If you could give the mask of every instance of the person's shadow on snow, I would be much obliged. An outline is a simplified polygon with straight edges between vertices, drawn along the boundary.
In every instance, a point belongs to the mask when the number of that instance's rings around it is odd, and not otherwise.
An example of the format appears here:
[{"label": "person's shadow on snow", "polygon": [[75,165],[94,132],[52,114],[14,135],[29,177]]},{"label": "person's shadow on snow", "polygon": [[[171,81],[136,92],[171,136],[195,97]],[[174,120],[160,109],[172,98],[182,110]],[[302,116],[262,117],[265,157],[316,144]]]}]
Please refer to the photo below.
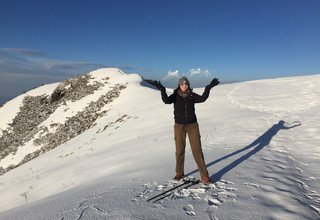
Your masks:
[{"label": "person's shadow on snow", "polygon": [[[225,156],[218,159],[206,165],[208,167],[209,167],[223,160],[228,158],[254,147],[254,149],[249,152],[238,159],[234,161],[216,173],[210,177],[214,182],[221,180],[221,177],[228,172],[237,166],[241,163],[260,151],[261,150],[270,143],[271,140],[278,132],[279,131],[283,129],[290,129],[301,125],[302,124],[297,124],[289,127],[285,126],[285,121],[281,120],[276,124],[275,124],[257,139],[247,146],[243,148]],[[191,172],[186,175],[190,175],[195,173],[199,170],[195,170]]]}]

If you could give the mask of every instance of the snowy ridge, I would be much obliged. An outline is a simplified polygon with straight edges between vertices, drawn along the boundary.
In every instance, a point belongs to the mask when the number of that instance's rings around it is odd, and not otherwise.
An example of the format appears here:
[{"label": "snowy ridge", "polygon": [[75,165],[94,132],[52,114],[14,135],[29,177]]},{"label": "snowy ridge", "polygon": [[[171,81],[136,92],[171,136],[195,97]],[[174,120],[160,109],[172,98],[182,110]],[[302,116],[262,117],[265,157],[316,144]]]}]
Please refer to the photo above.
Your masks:
[{"label": "snowy ridge", "polygon": [[[173,132],[173,107],[162,103],[159,91],[143,85],[141,77],[136,74],[127,75],[117,69],[101,69],[88,74],[91,78],[85,85],[99,85],[97,89],[75,101],[67,101],[58,106],[38,127],[42,128],[26,143],[18,148],[21,152],[30,153],[33,141],[63,128],[63,124],[77,125],[74,129],[88,123],[77,124],[73,117],[90,119],[90,125],[75,136],[33,159],[0,176],[0,197],[0,219],[7,219],[185,219],[189,217],[197,219],[320,219],[319,146],[319,117],[320,75],[284,78],[220,85],[211,91],[209,99],[204,103],[195,105],[201,132],[203,149],[209,173],[216,182],[207,186],[201,184],[185,189],[178,189],[170,196],[154,204],[148,203],[147,199],[176,185],[172,180],[175,162]],[[186,155],[185,173],[190,176],[199,177],[189,146],[187,146]],[[59,84],[44,86],[29,92],[37,95],[51,95]],[[10,112],[9,108],[18,110],[15,105],[21,105],[23,97],[18,97],[0,109],[0,115]],[[0,129],[5,130],[14,117],[13,112],[9,118],[1,117]],[[0,162],[4,166],[8,166],[14,155],[19,162],[17,153]],[[198,94],[203,93],[203,88],[195,89]],[[105,94],[113,94],[111,98],[104,99]],[[100,106],[102,100],[108,103]],[[88,108],[92,102],[95,107]],[[37,147],[45,148],[43,143]],[[65,133],[72,133],[69,128]],[[169,94],[173,91],[168,89]]]},{"label": "snowy ridge", "polygon": [[[227,95],[229,101],[241,107],[248,108],[257,111],[264,111],[279,117],[286,115],[291,112],[300,112],[319,105],[320,100],[317,100],[319,93],[317,86],[319,80],[317,76],[308,76],[304,77],[295,77],[252,81],[240,83],[231,90]],[[274,98],[281,102],[286,108],[279,106],[277,102],[274,102]],[[240,92],[243,96],[236,99],[232,99]],[[259,85],[259,89],[255,88]]]},{"label": "snowy ridge", "polygon": [[[102,116],[108,111],[102,109],[108,104],[118,97],[121,90],[125,88],[125,82],[114,84],[107,81],[111,78],[107,75],[111,75],[116,80],[118,75],[125,76],[120,70],[115,69],[106,71],[102,70],[95,71],[72,79],[68,79],[64,82],[59,84],[52,93],[48,97],[47,93],[41,94],[44,88],[38,89],[38,93],[35,91],[23,96],[23,100],[17,113],[12,123],[4,125],[5,130],[2,136],[1,144],[5,146],[5,153],[1,154],[0,167],[3,173],[36,157],[42,152],[48,151],[78,135],[91,127],[97,118]],[[4,112],[11,107],[6,105],[1,109]],[[19,138],[17,134],[22,135],[29,137],[26,141],[24,136]],[[26,122],[27,126],[20,128],[21,124]],[[34,117],[41,118],[35,122]],[[41,109],[34,113],[33,109]],[[32,131],[24,133],[25,130]],[[15,144],[19,141],[19,145]],[[39,99],[35,101],[32,99]],[[31,106],[29,102],[32,102]],[[11,138],[6,137],[11,136]]]}]

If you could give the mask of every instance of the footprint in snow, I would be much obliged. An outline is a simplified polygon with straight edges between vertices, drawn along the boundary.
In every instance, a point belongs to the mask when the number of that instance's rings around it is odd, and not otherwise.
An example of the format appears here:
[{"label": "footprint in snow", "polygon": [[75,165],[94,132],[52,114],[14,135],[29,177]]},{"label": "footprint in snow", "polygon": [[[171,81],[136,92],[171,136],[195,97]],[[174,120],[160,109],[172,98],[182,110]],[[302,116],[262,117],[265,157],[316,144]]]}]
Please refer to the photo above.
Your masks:
[{"label": "footprint in snow", "polygon": [[245,183],[243,184],[249,187],[258,188],[260,188],[260,185],[255,183]]},{"label": "footprint in snow", "polygon": [[233,193],[225,191],[221,192],[219,192],[216,194],[215,195],[218,200],[222,202],[233,201],[233,202],[237,201],[237,195]]},{"label": "footprint in snow", "polygon": [[210,220],[219,220],[219,218],[213,214],[216,212],[216,207],[212,206],[209,206],[206,211],[206,212],[208,215]]},{"label": "footprint in snow", "polygon": [[190,204],[189,204],[183,208],[187,215],[194,216],[196,215],[196,212],[195,214],[194,209],[192,205]]},{"label": "footprint in snow", "polygon": [[221,205],[221,202],[217,199],[212,197],[208,197],[210,198],[207,198],[208,205],[211,207],[217,207]]}]

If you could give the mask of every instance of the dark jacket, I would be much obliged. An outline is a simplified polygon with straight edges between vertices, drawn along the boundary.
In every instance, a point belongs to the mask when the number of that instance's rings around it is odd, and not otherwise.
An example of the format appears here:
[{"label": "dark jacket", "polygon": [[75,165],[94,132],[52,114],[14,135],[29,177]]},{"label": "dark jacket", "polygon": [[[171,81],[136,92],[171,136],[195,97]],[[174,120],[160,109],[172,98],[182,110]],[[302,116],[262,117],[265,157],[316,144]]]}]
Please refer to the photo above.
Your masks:
[{"label": "dark jacket", "polygon": [[174,115],[175,123],[180,124],[188,124],[195,123],[197,122],[197,118],[195,112],[195,103],[200,103],[206,101],[206,100],[209,96],[210,91],[210,87],[207,86],[204,91],[204,92],[201,96],[191,91],[190,89],[188,95],[185,97],[179,94],[179,88],[176,89],[173,94],[168,97],[168,96],[165,89],[161,90],[162,99],[165,104],[170,104],[174,103]]}]

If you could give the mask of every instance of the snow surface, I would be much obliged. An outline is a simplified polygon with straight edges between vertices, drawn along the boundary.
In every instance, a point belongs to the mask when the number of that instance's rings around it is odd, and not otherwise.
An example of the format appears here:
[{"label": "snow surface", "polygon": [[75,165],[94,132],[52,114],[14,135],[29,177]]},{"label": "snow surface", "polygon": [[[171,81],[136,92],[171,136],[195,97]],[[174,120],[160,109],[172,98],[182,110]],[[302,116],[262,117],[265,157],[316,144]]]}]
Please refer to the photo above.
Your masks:
[{"label": "snow surface", "polygon": [[[117,69],[108,68],[90,72],[96,81],[109,77],[109,84],[77,102],[68,102],[66,106],[57,109],[42,125],[48,125],[53,122],[61,122],[78,110],[83,109],[91,100],[96,100],[113,86],[118,83],[127,85],[118,98],[104,108],[109,110],[107,115],[97,120],[95,126],[78,136],[33,160],[0,176],[0,219],[204,219],[320,219],[320,176],[318,171],[320,151],[319,121],[320,99],[320,75],[262,80],[222,85],[213,88],[207,101],[196,106],[196,110],[201,132],[203,150],[209,173],[216,182],[207,186],[199,184],[186,189],[177,190],[170,196],[154,204],[146,200],[178,184],[171,180],[174,175],[175,158],[173,134],[173,106],[163,104],[158,90],[148,87],[138,74],[126,74]],[[5,129],[18,111],[25,94],[7,103],[0,110],[0,129]],[[185,173],[191,176],[198,177],[197,169],[188,144],[186,155]],[[50,84],[38,88],[27,93],[34,95],[51,94],[58,84]],[[30,141],[28,146],[20,146],[21,157],[34,150]],[[13,160],[3,159],[0,166],[7,166],[22,159],[17,157]],[[204,88],[194,90],[201,95]]]}]

